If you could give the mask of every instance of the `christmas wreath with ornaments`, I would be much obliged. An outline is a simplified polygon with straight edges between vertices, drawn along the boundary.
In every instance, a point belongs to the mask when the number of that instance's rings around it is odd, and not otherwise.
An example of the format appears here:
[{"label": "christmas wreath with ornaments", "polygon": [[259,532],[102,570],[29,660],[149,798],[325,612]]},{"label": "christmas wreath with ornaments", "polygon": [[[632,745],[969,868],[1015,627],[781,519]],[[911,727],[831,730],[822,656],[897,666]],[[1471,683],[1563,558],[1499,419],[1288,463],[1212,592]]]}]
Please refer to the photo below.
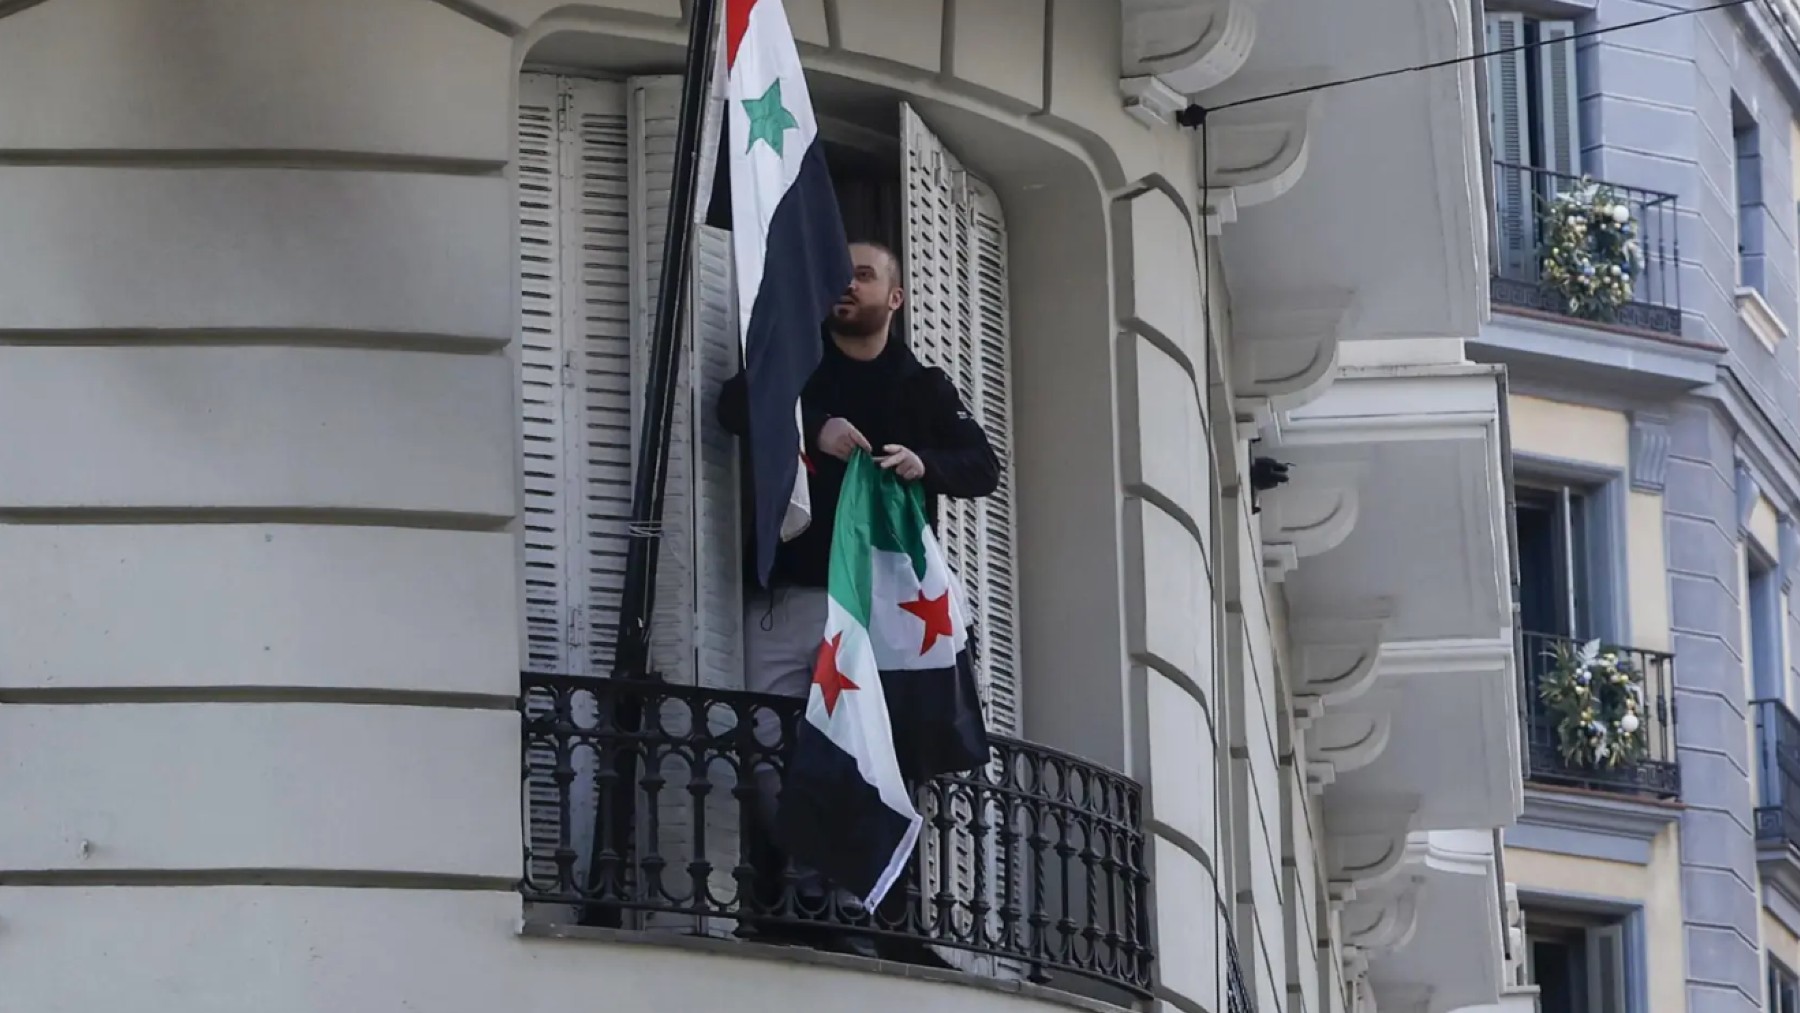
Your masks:
[{"label": "christmas wreath with ornaments", "polygon": [[1608,769],[1643,758],[1647,749],[1644,721],[1645,707],[1642,673],[1625,657],[1596,640],[1577,646],[1560,642],[1552,654],[1553,668],[1540,682],[1539,692],[1554,719],[1560,753],[1567,763],[1591,769]]},{"label": "christmas wreath with ornaments", "polygon": [[1545,203],[1539,280],[1563,298],[1569,315],[1600,321],[1611,321],[1619,307],[1630,301],[1643,261],[1637,226],[1628,204],[1611,189],[1584,178],[1577,185]]}]

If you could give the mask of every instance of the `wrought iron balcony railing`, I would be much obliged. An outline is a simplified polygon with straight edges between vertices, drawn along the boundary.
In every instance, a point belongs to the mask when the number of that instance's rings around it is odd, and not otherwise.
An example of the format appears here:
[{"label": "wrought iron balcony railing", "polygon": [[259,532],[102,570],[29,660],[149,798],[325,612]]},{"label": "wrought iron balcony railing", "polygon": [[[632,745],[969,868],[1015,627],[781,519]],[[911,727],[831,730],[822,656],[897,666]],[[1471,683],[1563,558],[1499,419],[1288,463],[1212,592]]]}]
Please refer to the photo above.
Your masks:
[{"label": "wrought iron balcony railing", "polygon": [[1611,647],[1642,679],[1644,706],[1640,716],[1646,746],[1642,756],[1610,766],[1592,766],[1570,761],[1562,751],[1556,716],[1542,696],[1541,686],[1555,672],[1558,648],[1579,648],[1577,639],[1526,632],[1521,635],[1520,665],[1523,682],[1520,704],[1525,742],[1526,781],[1542,784],[1581,788],[1667,800],[1680,796],[1680,775],[1671,734],[1676,715],[1671,702],[1674,657],[1663,653],[1623,647]]},{"label": "wrought iron balcony railing", "polygon": [[1150,995],[1152,954],[1139,785],[1120,774],[1042,746],[994,736],[987,768],[920,784],[914,795],[925,821],[915,861],[885,902],[872,914],[847,909],[826,896],[797,889],[799,879],[768,845],[769,797],[779,787],[786,747],[801,715],[802,700],[664,683],[525,674],[522,681],[526,839],[524,894],[536,918],[713,936],[816,938],[819,931],[853,933],[874,942],[884,956],[1044,984],[1058,974],[1080,975],[1139,997]]},{"label": "wrought iron balcony railing", "polygon": [[1756,723],[1760,797],[1755,813],[1756,836],[1759,843],[1786,847],[1800,851],[1800,719],[1779,700],[1768,699],[1752,702]]},{"label": "wrought iron balcony railing", "polygon": [[1492,303],[1564,317],[1590,319],[1666,336],[1680,336],[1682,328],[1676,195],[1600,182],[1627,206],[1643,261],[1632,283],[1632,298],[1605,317],[1586,316],[1571,311],[1568,299],[1542,278],[1549,229],[1545,213],[1559,197],[1594,181],[1519,164],[1496,162],[1494,168],[1494,229],[1496,244],[1491,283]]}]

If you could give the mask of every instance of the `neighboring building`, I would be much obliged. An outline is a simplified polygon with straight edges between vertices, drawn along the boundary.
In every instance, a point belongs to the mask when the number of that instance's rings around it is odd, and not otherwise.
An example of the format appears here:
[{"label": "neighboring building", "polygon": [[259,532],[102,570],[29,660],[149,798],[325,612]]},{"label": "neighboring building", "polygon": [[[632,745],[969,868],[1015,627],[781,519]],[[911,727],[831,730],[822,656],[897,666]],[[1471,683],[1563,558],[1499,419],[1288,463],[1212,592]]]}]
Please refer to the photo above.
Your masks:
[{"label": "neighboring building", "polygon": [[[1521,824],[1506,832],[1505,866],[1523,906],[1527,988],[1543,1013],[1792,1011],[1800,948],[1800,673],[1791,646],[1800,624],[1800,597],[1793,594],[1800,487],[1800,361],[1796,250],[1800,49],[1791,2],[1761,2],[1495,58],[1488,69],[1495,170],[1494,314],[1472,355],[1508,366],[1519,563],[1527,796]],[[1647,675],[1647,756],[1601,771],[1567,760],[1539,685],[1551,668],[1547,649],[1594,638],[1626,647]],[[1645,257],[1627,304],[1598,320],[1543,275],[1545,218],[1584,175],[1605,183],[1628,209]],[[1637,3],[1495,3],[1487,11],[1489,48],[1561,39],[1661,12]]]},{"label": "neighboring building", "polygon": [[[0,4],[0,712],[0,1009],[25,1013],[918,1009],[1438,1013],[1502,1000],[1508,925],[1495,835],[1523,806],[1503,371],[1464,358],[1489,309],[1488,172],[1476,67],[1470,63],[1214,113],[1200,137],[1174,122],[1192,95],[1213,106],[1336,77],[1467,57],[1480,45],[1480,11],[1460,2],[1261,0],[788,0],[851,229],[891,239],[906,259],[909,340],[953,373],[1010,464],[1001,496],[944,518],[987,645],[981,677],[1000,745],[990,771],[929,786],[919,896],[896,936],[934,969],[767,947],[732,938],[768,910],[740,887],[752,858],[737,833],[756,752],[742,686],[735,448],[712,427],[709,388],[733,368],[723,236],[700,234],[663,541],[654,682],[609,679],[643,368],[666,204],[683,28],[679,0],[47,0]],[[1742,846],[1716,856],[1647,829],[1629,845],[1696,887],[1751,843],[1745,692],[1695,689],[1735,677],[1737,528],[1721,519],[1711,540],[1679,531],[1667,543],[1723,577],[1671,595],[1684,735],[1745,736],[1733,749],[1681,740],[1687,820],[1731,823]],[[1649,429],[1598,409],[1561,409],[1606,442],[1634,490],[1667,484],[1670,517],[1734,517],[1732,431],[1763,395],[1731,391],[1671,407],[1669,465],[1648,474]],[[1486,330],[1661,349],[1686,384],[1713,377],[1703,344],[1735,311],[1714,249],[1690,271],[1683,343],[1535,322]],[[1741,524],[1760,533],[1793,501],[1774,428],[1750,461]],[[1712,917],[1742,923],[1745,971],[1760,933],[1749,863],[1714,912],[1689,899],[1694,969]],[[1765,230],[1764,284],[1776,319],[1793,317],[1788,215]],[[1607,604],[1645,647],[1666,647],[1665,597],[1626,598],[1620,581]],[[1618,487],[1607,509],[1660,562],[1657,495]],[[1525,449],[1568,437],[1549,402],[1512,399]],[[1638,937],[1629,923],[1559,936],[1619,947]],[[1556,855],[1514,850],[1534,885],[1558,870]],[[1644,828],[1661,806],[1603,802]],[[1644,899],[1595,878],[1582,891]]]}]

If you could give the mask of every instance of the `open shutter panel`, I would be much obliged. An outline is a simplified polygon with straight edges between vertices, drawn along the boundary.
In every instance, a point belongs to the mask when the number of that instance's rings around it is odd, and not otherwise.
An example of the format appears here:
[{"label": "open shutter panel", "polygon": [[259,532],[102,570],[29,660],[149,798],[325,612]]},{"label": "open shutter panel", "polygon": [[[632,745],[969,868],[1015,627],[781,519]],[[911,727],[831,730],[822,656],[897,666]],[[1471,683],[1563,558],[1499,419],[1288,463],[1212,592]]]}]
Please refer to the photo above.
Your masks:
[{"label": "open shutter panel", "polygon": [[[908,340],[922,362],[945,370],[1002,456],[1010,450],[1011,434],[1005,231],[997,196],[964,168],[909,106],[901,105],[906,216],[903,252]],[[1014,680],[1017,656],[1011,473],[995,496],[979,501],[939,500],[938,536],[966,592],[980,648],[976,672],[989,728],[1001,734],[1017,734],[1018,704]],[[948,829],[927,831],[919,846],[924,897],[946,892],[971,903],[952,930],[973,935],[1000,931],[992,913],[986,925],[974,925],[975,912],[997,912],[1006,901],[997,892],[1000,864],[1022,860],[991,845],[977,851],[973,835],[953,828],[977,820],[990,823],[1013,818],[1000,805],[972,794],[948,793],[924,798],[926,827],[938,826],[940,809],[949,808]],[[1009,961],[939,947],[939,956],[962,970],[993,976],[1022,977],[1026,969]],[[992,827],[985,840],[1005,839],[1007,833]],[[1010,829],[1021,839],[1031,831],[1017,824]]]},{"label": "open shutter panel", "polygon": [[[527,649],[526,668],[535,672],[580,674],[610,670],[610,651],[596,659],[593,644],[610,645],[619,587],[594,560],[610,552],[606,530],[595,531],[591,491],[628,479],[629,461],[617,454],[629,441],[628,416],[608,411],[610,389],[623,389],[626,340],[622,313],[610,320],[602,309],[611,290],[622,299],[622,240],[606,237],[623,234],[624,93],[616,86],[537,75],[522,75],[518,113],[517,195],[520,232],[521,325],[519,335]],[[592,849],[593,807],[594,757],[586,752],[571,758],[575,776],[560,788],[554,773],[560,761],[551,743],[527,741],[526,817],[534,859],[526,874],[547,885],[556,883],[558,851],[573,852],[579,876]],[[537,717],[555,704],[547,695],[527,698],[526,711]],[[593,721],[590,697],[575,704],[574,721]],[[565,790],[569,821],[560,819]]]},{"label": "open shutter panel", "polygon": [[1523,50],[1504,52],[1524,45],[1524,17],[1514,13],[1487,14],[1487,51],[1501,54],[1488,58],[1490,123],[1495,162],[1496,237],[1500,262],[1496,269],[1509,278],[1527,278],[1533,259],[1535,213],[1527,165],[1530,160],[1528,86],[1526,55]]},{"label": "open shutter panel", "polygon": [[564,316],[570,348],[570,375],[580,406],[568,443],[581,462],[581,474],[570,503],[579,520],[572,527],[579,544],[574,558],[583,594],[573,626],[581,643],[581,673],[607,676],[612,672],[627,550],[634,444],[630,413],[635,384],[630,347],[630,223],[627,116],[622,88],[612,83],[564,79],[569,100],[565,161],[570,165],[563,240],[567,283]]},{"label": "open shutter panel", "polygon": [[557,80],[544,74],[522,76],[517,123],[517,206],[520,233],[519,266],[521,309],[518,345],[522,423],[524,603],[526,624],[525,670],[552,675],[568,671],[567,626],[572,600],[568,569],[565,494],[570,473],[563,433],[566,423],[563,366],[564,347],[560,318],[560,192]]},{"label": "open shutter panel", "polygon": [[[570,599],[564,495],[567,473],[562,432],[565,418],[561,366],[563,350],[559,315],[559,189],[557,118],[559,100],[555,78],[526,74],[522,79],[516,121],[516,208],[520,227],[519,274],[521,309],[518,343],[523,475],[523,597],[526,642],[524,668],[535,673],[555,674],[567,670],[566,624]],[[525,875],[534,883],[555,884],[559,871],[554,856],[562,838],[558,788],[553,777],[557,752],[551,743],[528,740],[525,744],[529,774],[524,788],[527,830],[532,859]],[[534,717],[551,709],[550,700],[531,696],[524,704]]]},{"label": "open shutter panel", "polygon": [[1539,40],[1542,44],[1538,51],[1538,86],[1542,113],[1537,124],[1543,167],[1566,176],[1579,176],[1581,172],[1581,149],[1577,71],[1576,44],[1572,39],[1576,29],[1572,21],[1547,21],[1537,22]]},{"label": "open shutter panel", "polygon": [[[906,222],[904,252],[907,335],[917,357],[947,372],[1004,459],[1009,456],[1011,437],[1010,387],[1006,311],[1005,230],[994,191],[972,177],[909,106],[901,105]],[[1017,734],[1018,706],[1014,681],[1017,656],[1011,469],[995,497],[981,501],[940,500],[938,534],[949,560],[966,589],[981,649],[977,671],[991,729],[1004,734]]]},{"label": "open shutter panel", "polygon": [[694,632],[696,677],[702,685],[728,689],[743,689],[742,604],[743,571],[740,502],[739,451],[737,440],[720,426],[711,408],[719,388],[739,370],[740,346],[731,232],[702,226],[696,231],[689,308],[693,389],[691,424],[694,435],[695,482],[692,502],[696,543],[705,549],[695,555],[696,574]]},{"label": "open shutter panel", "polygon": [[[670,202],[681,85],[681,77],[636,78],[629,82],[632,142],[630,191],[631,195],[632,356],[635,376],[648,377]],[[691,333],[684,327],[671,427],[654,611],[651,618],[651,666],[667,681],[688,684],[695,682],[693,626],[696,611],[694,555],[694,400],[691,376],[694,359]],[[641,433],[644,424],[642,390],[633,390],[633,433]]]},{"label": "open shutter panel", "polygon": [[967,390],[974,403],[971,408],[1004,465],[996,493],[972,505],[979,516],[980,574],[973,591],[973,609],[980,622],[981,643],[978,669],[990,726],[1002,734],[1017,735],[1021,730],[1017,676],[1019,664],[1017,626],[1016,520],[1012,460],[1012,414],[1008,288],[1008,249],[1004,220],[997,194],[983,183],[971,179],[972,245],[970,288],[974,309],[971,331],[973,375]]}]

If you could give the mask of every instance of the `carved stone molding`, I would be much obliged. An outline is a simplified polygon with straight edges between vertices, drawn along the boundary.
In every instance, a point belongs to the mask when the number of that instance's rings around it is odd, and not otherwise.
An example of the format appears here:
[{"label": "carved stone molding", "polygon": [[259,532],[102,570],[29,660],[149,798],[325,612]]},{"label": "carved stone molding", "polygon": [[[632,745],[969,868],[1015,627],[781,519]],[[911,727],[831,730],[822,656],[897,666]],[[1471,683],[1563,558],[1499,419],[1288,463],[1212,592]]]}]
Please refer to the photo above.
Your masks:
[{"label": "carved stone molding", "polygon": [[1121,0],[1122,35],[1122,64],[1126,76],[1154,75],[1176,92],[1193,94],[1213,88],[1235,75],[1249,58],[1256,39],[1256,0]]},{"label": "carved stone molding", "polygon": [[1314,465],[1293,476],[1287,484],[1261,495],[1259,520],[1265,577],[1279,583],[1298,566],[1301,559],[1327,552],[1341,544],[1354,528],[1358,515],[1360,470],[1352,466]]},{"label": "carved stone molding", "polygon": [[1160,78],[1150,75],[1121,78],[1120,86],[1126,112],[1141,123],[1149,127],[1174,125],[1177,115],[1190,104],[1188,98],[1170,87]]},{"label": "carved stone molding", "polygon": [[1417,875],[1401,874],[1386,889],[1347,905],[1341,918],[1346,944],[1355,947],[1364,958],[1399,949],[1409,942],[1417,928],[1421,879]]},{"label": "carved stone molding", "polygon": [[1406,793],[1362,794],[1347,805],[1328,804],[1323,820],[1324,834],[1322,854],[1326,883],[1326,897],[1337,909],[1361,896],[1374,896],[1392,882],[1406,864],[1419,858],[1411,828],[1419,798]]},{"label": "carved stone molding", "polygon": [[1337,288],[1301,291],[1249,286],[1233,300],[1238,309],[1233,324],[1231,365],[1236,414],[1242,435],[1248,437],[1274,423],[1277,413],[1304,405],[1320,395],[1336,376],[1338,346],[1354,325],[1356,309],[1355,293]]},{"label": "carved stone molding", "polygon": [[1387,746],[1392,732],[1392,717],[1386,712],[1327,713],[1315,721],[1305,734],[1306,777],[1309,785],[1321,790],[1334,782],[1339,774],[1359,769],[1373,762]]},{"label": "carved stone molding", "polygon": [[1215,235],[1221,233],[1223,226],[1237,221],[1243,209],[1270,202],[1291,190],[1303,177],[1310,159],[1312,138],[1322,116],[1323,103],[1315,96],[1303,96],[1291,99],[1266,102],[1210,114],[1204,130],[1194,141],[1196,168],[1206,190],[1202,203],[1207,226]]},{"label": "carved stone molding", "polygon": [[1779,567],[1784,592],[1792,590],[1796,568],[1800,566],[1800,525],[1793,516],[1785,516],[1780,519],[1779,536]]},{"label": "carved stone molding", "polygon": [[1382,633],[1391,613],[1392,603],[1382,598],[1358,603],[1344,603],[1343,609],[1333,614],[1310,613],[1293,616],[1290,626],[1291,648],[1288,668],[1290,697],[1298,726],[1304,730],[1325,713],[1328,706],[1354,699],[1369,689],[1376,679]]},{"label": "carved stone molding", "polygon": [[1630,478],[1631,488],[1635,491],[1661,494],[1665,488],[1670,444],[1667,418],[1635,412],[1631,418],[1629,450]]},{"label": "carved stone molding", "polygon": [[1735,484],[1737,517],[1740,534],[1748,535],[1750,521],[1757,501],[1761,493],[1760,485],[1749,465],[1740,459],[1735,467]]}]

